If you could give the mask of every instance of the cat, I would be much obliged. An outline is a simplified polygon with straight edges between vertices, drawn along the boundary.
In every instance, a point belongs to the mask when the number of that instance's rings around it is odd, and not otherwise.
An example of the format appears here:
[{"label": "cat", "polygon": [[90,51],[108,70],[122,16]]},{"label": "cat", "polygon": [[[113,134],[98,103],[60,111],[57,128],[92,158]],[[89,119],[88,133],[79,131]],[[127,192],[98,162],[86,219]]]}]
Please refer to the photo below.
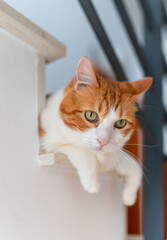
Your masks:
[{"label": "cat", "polygon": [[135,204],[137,192],[141,183],[142,175],[142,169],[135,159],[123,149],[124,146],[129,139],[136,125],[137,121],[135,115],[137,109],[135,102],[149,89],[152,84],[152,78],[146,78],[132,82],[124,82],[114,81],[110,79],[104,78],[96,74],[92,64],[88,57],[82,57],[78,64],[75,76],[69,84],[69,85],[55,93],[49,99],[46,106],[40,114],[40,138],[43,149],[48,152],[62,153],[66,155],[71,163],[76,169],[82,185],[87,192],[92,193],[97,193],[99,189],[99,174],[103,172],[114,171],[125,178],[125,182],[122,194],[123,203],[129,206]]}]

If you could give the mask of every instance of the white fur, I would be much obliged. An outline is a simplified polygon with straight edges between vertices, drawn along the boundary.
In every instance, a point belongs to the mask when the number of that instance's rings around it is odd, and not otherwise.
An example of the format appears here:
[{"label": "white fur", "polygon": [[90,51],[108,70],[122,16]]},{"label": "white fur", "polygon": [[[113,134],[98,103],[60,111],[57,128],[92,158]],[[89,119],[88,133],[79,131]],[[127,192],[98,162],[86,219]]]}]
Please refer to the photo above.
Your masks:
[{"label": "white fur", "polygon": [[[111,107],[110,111],[101,124],[96,128],[92,128],[84,132],[72,129],[65,125],[59,115],[59,107],[63,97],[63,88],[49,98],[46,108],[42,111],[41,118],[42,126],[46,133],[41,140],[41,143],[46,152],[56,152],[66,154],[71,162],[77,170],[82,184],[86,191],[93,193],[98,192],[99,186],[99,173],[102,172],[115,170],[119,174],[125,177],[125,183],[122,195],[123,201],[126,205],[132,205],[135,201],[137,192],[141,182],[142,174],[141,168],[134,158],[122,150],[123,145],[125,144],[130,137],[131,133],[125,137],[121,133],[120,129],[114,128],[114,124],[118,119],[116,111]],[[97,139],[108,139],[109,143],[102,147]]]}]

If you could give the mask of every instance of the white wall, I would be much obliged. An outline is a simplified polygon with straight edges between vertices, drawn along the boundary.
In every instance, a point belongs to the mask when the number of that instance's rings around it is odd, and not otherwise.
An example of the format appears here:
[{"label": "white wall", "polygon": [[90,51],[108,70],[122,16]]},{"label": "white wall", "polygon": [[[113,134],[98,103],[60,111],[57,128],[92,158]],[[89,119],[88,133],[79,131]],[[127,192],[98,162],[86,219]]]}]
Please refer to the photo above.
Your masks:
[{"label": "white wall", "polygon": [[103,239],[108,240],[125,240],[126,226],[126,219],[125,208],[122,203],[121,198],[122,180],[115,176],[110,176],[102,177],[101,182],[101,189],[99,193],[91,195],[83,190],[75,171],[65,171],[54,168],[46,168],[37,166],[38,148],[38,142],[37,123],[38,115],[37,88],[38,72],[37,68],[38,64],[37,54],[35,50],[0,28],[0,83],[1,87],[0,102],[1,115],[0,122],[0,209],[0,239],[5,240],[90,240],[94,239],[99,240]]}]

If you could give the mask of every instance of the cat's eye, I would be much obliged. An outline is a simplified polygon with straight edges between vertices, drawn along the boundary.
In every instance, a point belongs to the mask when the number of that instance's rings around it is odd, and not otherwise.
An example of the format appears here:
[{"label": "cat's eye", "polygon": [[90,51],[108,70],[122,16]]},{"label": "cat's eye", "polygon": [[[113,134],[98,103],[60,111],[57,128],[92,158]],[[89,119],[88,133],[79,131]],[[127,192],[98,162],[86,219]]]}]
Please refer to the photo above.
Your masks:
[{"label": "cat's eye", "polygon": [[85,117],[88,121],[92,122],[96,122],[98,120],[98,116],[96,112],[90,111],[85,111]]},{"label": "cat's eye", "polygon": [[125,119],[121,119],[117,121],[116,121],[114,125],[116,128],[121,128],[126,127],[124,126],[128,123],[127,122]]}]

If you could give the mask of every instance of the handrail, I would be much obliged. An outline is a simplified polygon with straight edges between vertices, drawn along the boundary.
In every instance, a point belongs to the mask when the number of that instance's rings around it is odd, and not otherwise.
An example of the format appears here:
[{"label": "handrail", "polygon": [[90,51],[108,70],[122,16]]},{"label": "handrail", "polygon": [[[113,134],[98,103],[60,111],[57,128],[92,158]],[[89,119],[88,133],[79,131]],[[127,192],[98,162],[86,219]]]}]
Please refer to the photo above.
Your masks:
[{"label": "handrail", "polygon": [[96,35],[107,57],[112,68],[113,68],[116,75],[119,80],[122,81],[128,80],[128,79],[118,59],[112,46],[101,22],[91,1],[89,0],[79,0],[80,3]]}]

